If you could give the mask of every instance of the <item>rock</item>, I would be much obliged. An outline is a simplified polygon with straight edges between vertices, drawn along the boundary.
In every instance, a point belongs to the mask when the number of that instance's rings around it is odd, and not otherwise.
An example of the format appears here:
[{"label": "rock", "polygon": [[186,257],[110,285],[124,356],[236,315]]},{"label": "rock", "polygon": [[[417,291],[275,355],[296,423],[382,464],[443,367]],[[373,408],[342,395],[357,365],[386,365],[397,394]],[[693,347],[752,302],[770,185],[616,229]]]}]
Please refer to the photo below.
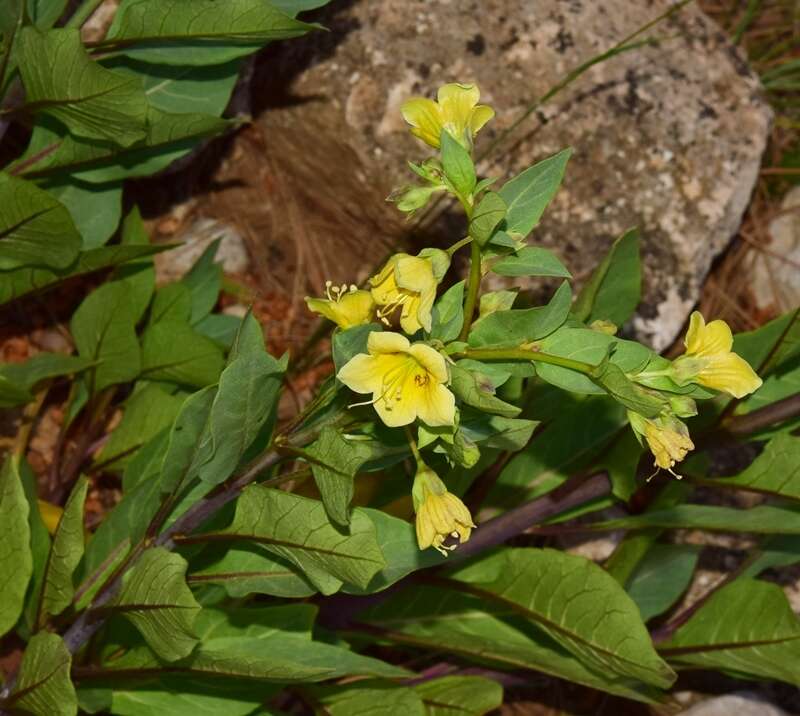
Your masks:
[{"label": "rock", "polygon": [[[334,4],[318,19],[333,31],[273,48],[254,75],[253,98],[280,96],[260,120],[273,180],[296,187],[291,201],[325,204],[305,222],[308,243],[333,254],[342,271],[334,279],[365,272],[381,260],[394,225],[376,229],[373,217],[359,221],[359,211],[372,212],[392,189],[412,179],[405,160],[425,158],[427,149],[411,137],[399,114],[400,103],[412,94],[432,95],[440,84],[451,81],[476,82],[498,115],[478,137],[479,152],[570,70],[614,45],[673,5],[669,0],[607,0],[489,0],[467,4],[453,0],[411,4],[397,0]],[[760,97],[758,81],[716,25],[691,4],[646,35],[664,39],[659,45],[638,48],[599,64],[554,99],[538,108],[482,170],[506,178],[569,145],[575,149],[562,189],[533,237],[536,243],[557,250],[580,282],[596,265],[616,236],[635,224],[643,229],[644,300],[632,326],[637,335],[661,350],[678,335],[714,257],[722,251],[737,228],[756,180],[772,112]],[[306,171],[300,182],[292,165],[311,162],[321,169],[316,185]],[[343,215],[339,230],[317,217],[330,217],[329,204]],[[451,227],[446,243],[460,237],[458,224],[441,222],[434,228]],[[274,209],[286,216],[285,196],[274,196]],[[295,154],[287,156],[285,134],[294,137]],[[333,185],[335,199],[324,196]]]},{"label": "rock", "polygon": [[174,236],[169,240],[183,244],[176,248],[156,255],[155,260],[157,283],[162,284],[180,279],[192,266],[213,241],[221,239],[215,260],[222,265],[225,272],[230,274],[243,273],[249,268],[249,258],[246,246],[242,237],[234,228],[209,218],[199,218],[184,231]]},{"label": "rock", "polygon": [[706,700],[697,704],[686,710],[680,712],[679,716],[788,716],[784,710],[765,701],[758,695],[750,692],[740,692]]},{"label": "rock", "polygon": [[756,305],[759,309],[773,313],[780,313],[800,305],[800,186],[795,186],[783,199],[779,215],[771,221],[768,227],[769,243],[754,258],[752,289]]}]

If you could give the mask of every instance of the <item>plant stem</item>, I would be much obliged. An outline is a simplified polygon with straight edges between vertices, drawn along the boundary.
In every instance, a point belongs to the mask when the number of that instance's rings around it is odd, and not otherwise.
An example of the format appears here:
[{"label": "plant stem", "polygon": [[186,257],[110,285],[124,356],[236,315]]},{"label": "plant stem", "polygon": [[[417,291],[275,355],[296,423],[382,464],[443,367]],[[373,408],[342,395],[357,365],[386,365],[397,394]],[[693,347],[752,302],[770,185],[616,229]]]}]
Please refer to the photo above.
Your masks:
[{"label": "plant stem", "polygon": [[84,0],[64,26],[68,28],[80,28],[104,1],[105,0]]},{"label": "plant stem", "polygon": [[446,250],[449,256],[453,256],[459,249],[473,241],[472,237],[467,236],[451,246]]},{"label": "plant stem", "polygon": [[467,293],[464,304],[464,312],[462,328],[459,336],[459,340],[466,341],[472,324],[472,320],[477,303],[481,277],[481,252],[480,247],[476,242],[472,242],[470,246],[470,270]]},{"label": "plant stem", "polygon": [[498,360],[502,361],[515,360],[520,360],[547,363],[584,374],[589,375],[595,370],[595,366],[588,363],[541,352],[536,350],[519,348],[499,349],[488,348],[484,349],[469,349],[453,354],[452,358],[470,358],[476,360]]}]

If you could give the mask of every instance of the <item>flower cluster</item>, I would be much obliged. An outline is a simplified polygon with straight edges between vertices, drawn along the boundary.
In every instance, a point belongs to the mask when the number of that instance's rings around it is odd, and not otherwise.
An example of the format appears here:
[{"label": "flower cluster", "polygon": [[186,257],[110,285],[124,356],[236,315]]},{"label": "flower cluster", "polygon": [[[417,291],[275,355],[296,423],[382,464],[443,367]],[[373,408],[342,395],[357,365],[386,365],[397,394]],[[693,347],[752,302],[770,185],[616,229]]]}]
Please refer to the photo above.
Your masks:
[{"label": "flower cluster", "polygon": [[[739,399],[757,390],[763,382],[747,362],[733,351],[733,337],[729,326],[723,320],[716,320],[707,324],[701,314],[696,311],[691,314],[689,327],[684,343],[686,352],[675,360],[668,369],[649,375],[660,375],[668,377],[680,388],[694,384],[729,394],[733,397]],[[632,411],[628,413],[630,424],[637,438],[646,442],[654,457],[656,466],[674,473],[673,469],[694,447],[687,426],[679,419],[690,417],[697,413],[696,406],[691,398],[676,396],[670,399],[669,408],[655,418],[646,418]]]},{"label": "flower cluster", "polygon": [[[623,374],[619,366],[610,366],[616,325],[597,319],[585,328],[607,335],[612,344],[604,362],[594,365],[557,355],[544,355],[522,326],[516,335],[522,336],[512,349],[470,350],[474,314],[479,307],[479,323],[493,312],[505,311],[509,320],[525,321],[526,311],[510,311],[509,291],[479,296],[481,271],[490,270],[495,256],[514,261],[526,240],[501,233],[507,206],[502,194],[488,191],[492,179],[477,180],[471,155],[475,136],[495,114],[489,106],[479,104],[480,92],[474,84],[447,84],[439,89],[436,101],[415,96],[403,104],[402,113],[415,136],[440,153],[410,167],[426,184],[406,187],[392,198],[408,215],[425,205],[434,192],[448,192],[461,203],[470,222],[469,235],[446,250],[427,248],[415,255],[396,253],[360,288],[354,285],[327,283],[325,298],[305,298],[309,309],[334,322],[341,331],[370,325],[353,340],[366,342],[358,352],[338,368],[338,382],[369,399],[348,406],[371,406],[386,427],[404,428],[417,466],[412,492],[419,548],[433,547],[444,554],[468,540],[475,525],[468,509],[425,462],[419,452],[433,444],[452,462],[471,467],[481,454],[461,429],[462,404],[499,415],[517,414],[518,409],[494,396],[479,368],[453,367],[453,357],[482,360],[545,362],[582,372],[627,407],[631,427],[640,443],[651,450],[657,467],[677,476],[673,469],[695,448],[684,419],[697,414],[694,397],[708,397],[703,388],[726,392],[738,399],[756,390],[762,382],[744,359],[734,353],[731,329],[720,319],[707,324],[699,313],[692,314],[683,356],[671,362],[656,355],[639,373]],[[447,339],[433,340],[434,304],[455,250],[470,243],[472,268],[464,302],[462,323]],[[506,323],[494,345],[508,346],[505,334]],[[496,231],[498,241],[489,245]]]}]

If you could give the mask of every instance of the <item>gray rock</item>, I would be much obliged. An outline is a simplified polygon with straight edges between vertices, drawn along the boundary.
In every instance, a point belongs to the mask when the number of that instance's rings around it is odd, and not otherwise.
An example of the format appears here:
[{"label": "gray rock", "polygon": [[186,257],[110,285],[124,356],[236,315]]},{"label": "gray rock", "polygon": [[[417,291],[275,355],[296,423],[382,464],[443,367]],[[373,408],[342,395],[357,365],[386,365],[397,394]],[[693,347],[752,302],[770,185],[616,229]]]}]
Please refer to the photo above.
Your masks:
[{"label": "gray rock", "polygon": [[244,273],[249,267],[249,258],[245,242],[241,236],[233,227],[208,218],[198,218],[186,230],[169,239],[181,245],[176,248],[156,255],[155,260],[157,280],[159,284],[175,281],[185,275],[213,241],[220,239],[220,244],[215,259],[217,263],[221,263],[226,273]]},{"label": "gray rock", "polygon": [[759,309],[773,313],[779,313],[800,306],[800,185],[789,191],[782,201],[780,212],[770,223],[768,229],[770,242],[757,253],[754,259],[752,289],[756,304]]},{"label": "gray rock", "polygon": [[[598,65],[552,101],[538,108],[482,170],[505,178],[569,145],[575,149],[562,189],[533,238],[539,244],[557,250],[579,281],[587,276],[617,235],[636,224],[644,231],[645,290],[643,304],[632,325],[637,335],[661,350],[675,338],[694,302],[713,258],[725,248],[740,221],[756,179],[772,115],[759,95],[759,84],[738,52],[708,18],[691,4],[675,17],[648,33],[664,42],[625,53]],[[271,77],[295,74],[290,93],[305,102],[284,101],[261,119],[268,142],[289,131],[306,153],[300,160],[272,155],[277,177],[296,185],[313,201],[315,186],[293,180],[293,162],[316,161],[329,187],[332,164],[342,179],[334,185],[343,205],[376,206],[393,188],[412,179],[404,161],[426,157],[426,149],[409,135],[399,112],[400,103],[412,94],[432,95],[440,84],[451,81],[476,82],[498,115],[479,136],[478,151],[575,66],[610,47],[673,5],[669,0],[536,0],[486,0],[480,4],[448,0],[413,3],[397,0],[334,3],[322,20],[334,33],[287,44],[268,61]],[[349,214],[340,232],[348,235],[350,248],[335,251],[343,272],[360,273],[381,259],[386,247],[376,236],[374,223]],[[332,243],[329,223],[309,240],[323,250]]]},{"label": "gray rock", "polygon": [[707,700],[697,704],[688,709],[681,712],[678,716],[787,716],[785,711],[763,700],[759,695],[748,692],[743,692],[736,694],[731,694]]}]

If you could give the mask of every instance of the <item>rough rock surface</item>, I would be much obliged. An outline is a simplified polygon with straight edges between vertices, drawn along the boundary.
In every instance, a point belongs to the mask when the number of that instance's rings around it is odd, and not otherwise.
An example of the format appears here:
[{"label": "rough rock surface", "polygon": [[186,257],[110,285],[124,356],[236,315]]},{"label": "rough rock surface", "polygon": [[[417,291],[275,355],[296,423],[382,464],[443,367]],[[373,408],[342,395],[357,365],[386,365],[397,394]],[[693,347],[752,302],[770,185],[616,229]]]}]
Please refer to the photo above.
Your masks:
[{"label": "rough rock surface", "polygon": [[707,700],[693,706],[687,710],[681,712],[678,716],[787,716],[785,711],[765,701],[757,694],[746,692],[731,694]]},{"label": "rough rock surface", "polygon": [[[635,224],[644,232],[645,298],[633,325],[637,335],[660,349],[672,342],[697,298],[699,287],[714,257],[724,249],[740,221],[754,185],[771,120],[770,110],[760,98],[758,83],[739,54],[707,17],[692,5],[646,34],[663,42],[628,52],[593,67],[587,74],[533,114],[491,158],[485,172],[507,177],[569,145],[575,149],[562,189],[533,238],[559,252],[578,280],[587,275],[618,234]],[[319,20],[333,31],[283,45],[268,57],[266,81],[254,82],[256,110],[268,92],[291,78],[288,94],[259,120],[267,140],[288,131],[304,148],[303,160],[317,164],[328,179],[335,170],[342,178],[335,186],[343,202],[376,207],[392,189],[410,179],[404,160],[424,157],[426,149],[409,135],[399,113],[400,103],[411,94],[431,95],[442,82],[475,81],[498,115],[479,136],[479,151],[575,66],[609,48],[671,6],[669,0],[486,0],[482,3],[445,0],[419,2],[365,0],[334,4]],[[356,215],[344,230],[351,238],[352,251],[337,255],[343,270],[368,269],[386,250],[370,220],[361,229]],[[292,160],[271,152],[278,176],[292,178]],[[331,226],[310,239],[324,252]],[[314,187],[303,178],[302,187],[313,197]],[[359,161],[340,164],[341,158],[353,155]]]}]

